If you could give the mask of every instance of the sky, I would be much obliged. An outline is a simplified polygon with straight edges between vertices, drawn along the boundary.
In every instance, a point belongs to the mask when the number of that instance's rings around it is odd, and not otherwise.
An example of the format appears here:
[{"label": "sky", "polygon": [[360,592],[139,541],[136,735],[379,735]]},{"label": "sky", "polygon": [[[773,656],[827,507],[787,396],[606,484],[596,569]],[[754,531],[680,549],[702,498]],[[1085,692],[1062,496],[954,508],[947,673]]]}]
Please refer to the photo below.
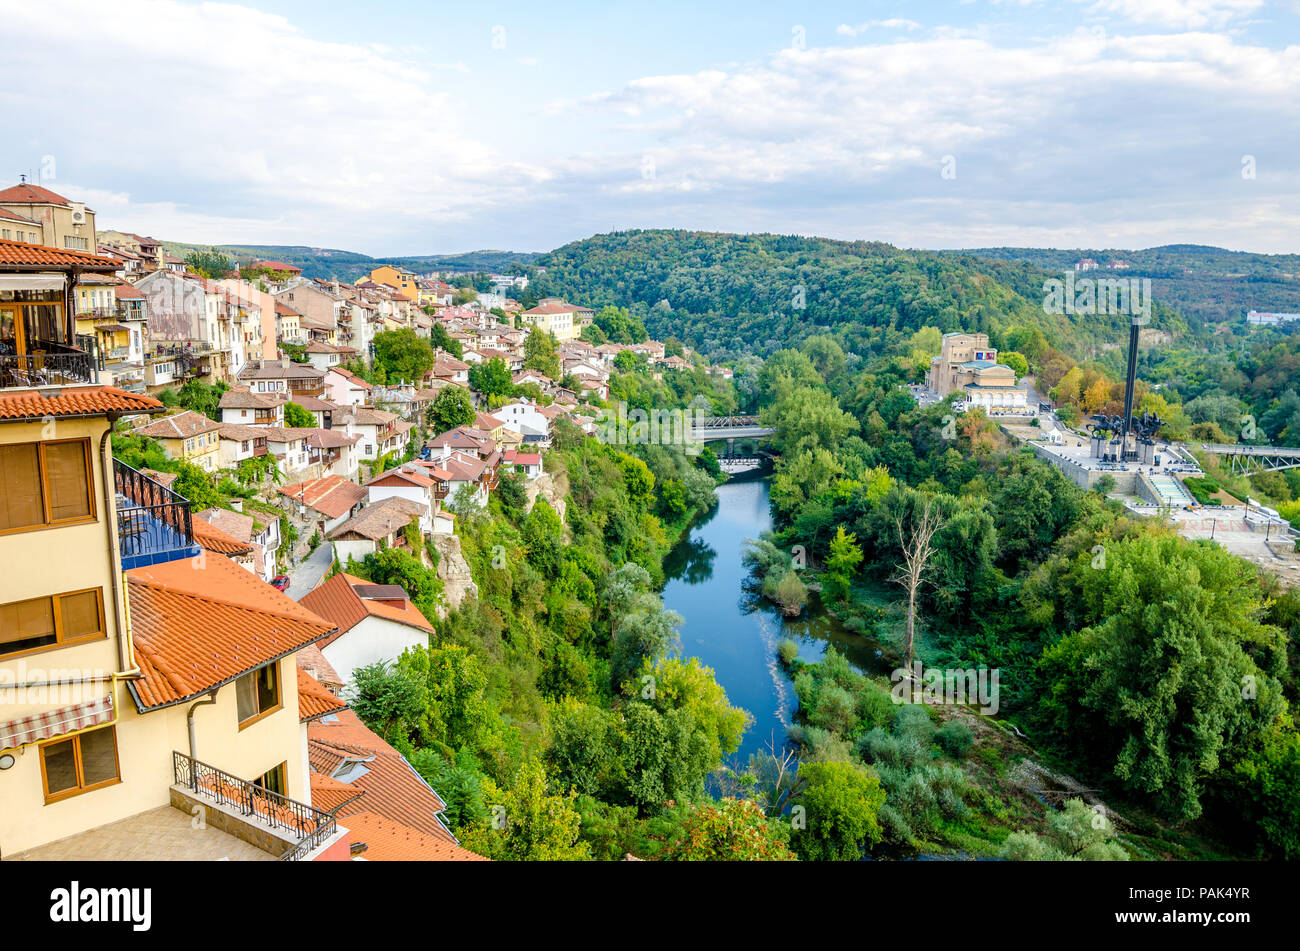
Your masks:
[{"label": "sky", "polygon": [[967,2],[681,2],[423,3],[381,0],[349,5],[291,0],[217,4],[159,0],[0,0],[0,117],[0,186],[25,175],[95,210],[97,226],[196,243],[297,244],[392,256],[486,249],[543,250],[609,230],[664,227],[737,232],[764,231],[883,241],[911,248],[1018,246],[1125,248],[1194,242],[1254,252],[1300,252],[1300,0],[971,0]]}]

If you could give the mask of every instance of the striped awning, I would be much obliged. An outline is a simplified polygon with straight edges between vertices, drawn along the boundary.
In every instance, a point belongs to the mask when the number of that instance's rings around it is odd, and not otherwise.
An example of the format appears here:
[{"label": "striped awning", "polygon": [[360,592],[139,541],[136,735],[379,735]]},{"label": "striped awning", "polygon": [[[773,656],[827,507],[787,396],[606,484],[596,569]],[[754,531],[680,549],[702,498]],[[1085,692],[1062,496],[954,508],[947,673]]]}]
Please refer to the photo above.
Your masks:
[{"label": "striped awning", "polygon": [[82,703],[64,707],[0,723],[0,750],[15,749],[24,745],[48,739],[111,721],[113,717],[113,701],[110,695]]}]

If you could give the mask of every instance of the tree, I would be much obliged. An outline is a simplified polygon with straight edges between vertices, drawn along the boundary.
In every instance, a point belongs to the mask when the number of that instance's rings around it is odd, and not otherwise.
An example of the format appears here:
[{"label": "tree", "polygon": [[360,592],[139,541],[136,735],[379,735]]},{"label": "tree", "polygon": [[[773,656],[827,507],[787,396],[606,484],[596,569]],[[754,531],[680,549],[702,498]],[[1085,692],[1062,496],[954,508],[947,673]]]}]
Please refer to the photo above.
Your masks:
[{"label": "tree", "polygon": [[512,396],[515,390],[508,364],[501,357],[493,357],[487,361],[470,367],[469,374],[469,381],[472,388],[486,396]]},{"label": "tree", "polygon": [[316,426],[316,420],[315,416],[297,403],[290,401],[284,405],[284,422],[286,427],[294,427],[311,428]]},{"label": "tree", "polygon": [[378,332],[373,339],[375,350],[374,364],[376,371],[382,372],[386,381],[393,382],[400,380],[419,383],[432,368],[435,361],[434,351],[427,340],[418,336],[411,327]]},{"label": "tree", "polygon": [[630,613],[624,615],[617,627],[612,645],[610,663],[611,687],[618,689],[639,670],[644,660],[654,661],[680,648],[679,628],[684,619],[679,613],[661,608],[657,598],[643,595]]},{"label": "tree", "polygon": [[430,332],[429,343],[435,350],[440,349],[459,359],[463,357],[463,348],[459,341],[451,337],[443,324],[436,321]]},{"label": "tree", "polygon": [[1284,707],[1279,683],[1251,658],[1285,650],[1281,630],[1261,622],[1261,604],[1255,567],[1214,544],[1148,533],[1105,544],[1104,568],[1095,568],[1091,551],[1081,552],[1055,597],[1071,606],[1081,626],[1048,649],[1039,662],[1045,684],[1039,707],[1046,727],[1081,761],[1110,772],[1129,792],[1148,797],[1168,816],[1186,821],[1200,816],[1202,789],[1224,758],[1230,758],[1254,736],[1277,721]]},{"label": "tree", "polygon": [[615,343],[630,344],[645,342],[649,336],[640,318],[631,315],[627,309],[610,305],[605,307],[593,317],[593,326],[601,330],[609,342]]},{"label": "tree", "polygon": [[852,576],[863,559],[862,549],[856,542],[856,535],[846,532],[844,526],[839,525],[835,537],[831,540],[826,564],[828,581],[831,587],[830,595],[838,600],[847,596]]},{"label": "tree", "polygon": [[461,386],[447,386],[442,389],[431,403],[426,411],[426,425],[436,434],[441,434],[453,429],[473,423],[477,415],[468,391]]},{"label": "tree", "polygon": [[902,517],[896,518],[895,523],[903,560],[896,568],[895,581],[905,588],[908,600],[904,651],[905,655],[905,668],[911,672],[915,657],[915,623],[918,593],[925,578],[927,568],[933,552],[932,540],[941,523],[940,514],[933,500],[927,497],[921,504],[920,511],[912,520],[909,530],[905,532]]},{"label": "tree", "polygon": [[347,691],[347,701],[357,715],[386,741],[391,743],[399,737],[407,739],[415,732],[423,716],[427,702],[427,688],[423,680],[407,671],[382,660],[354,669],[352,682]]},{"label": "tree", "polygon": [[799,779],[804,785],[797,801],[806,808],[806,826],[793,836],[794,849],[806,860],[854,861],[862,857],[863,851],[881,840],[882,836],[878,813],[886,798],[877,776],[860,764],[833,760],[805,763],[800,766]]},{"label": "tree", "polygon": [[234,266],[230,259],[223,254],[212,249],[206,250],[200,250],[196,249],[188,253],[185,258],[186,264],[202,277],[214,280],[224,278],[232,271]]},{"label": "tree", "polygon": [[1125,861],[1129,857],[1123,846],[1113,840],[1115,833],[1114,826],[1100,807],[1090,807],[1080,799],[1069,799],[1060,812],[1051,812],[1048,817],[1048,834],[1046,838],[1032,832],[1020,831],[1011,833],[1004,842],[999,858],[1015,861]]},{"label": "tree", "polygon": [[471,286],[458,288],[453,295],[453,304],[459,306],[472,303],[477,300],[478,294],[476,290]]},{"label": "tree", "polygon": [[801,386],[789,390],[774,404],[760,413],[764,424],[774,427],[776,431],[772,438],[781,451],[790,453],[820,449],[835,450],[847,435],[858,430],[858,422],[853,416],[842,411],[833,396],[824,390]]},{"label": "tree", "polygon": [[487,677],[481,660],[461,645],[446,644],[431,648],[409,648],[398,658],[398,669],[408,676],[426,684],[425,707],[420,721],[420,734],[425,741],[454,750],[465,748],[478,749],[489,745],[496,714],[486,695]]},{"label": "tree", "polygon": [[707,802],[692,807],[671,835],[659,858],[670,861],[789,861],[795,858],[787,846],[788,826],[779,820],[769,820],[758,805],[750,800],[727,797],[715,802]]},{"label": "tree", "polygon": [[1013,369],[1018,380],[1029,372],[1029,365],[1027,360],[1023,354],[1013,351],[1005,351],[999,354],[998,362]]},{"label": "tree", "polygon": [[589,847],[580,839],[581,817],[575,807],[576,793],[572,790],[566,795],[550,795],[544,767],[533,759],[520,768],[510,789],[504,791],[489,779],[484,784],[484,801],[490,809],[489,817],[476,823],[465,831],[461,841],[467,849],[494,860],[521,861],[569,861],[590,859]]},{"label": "tree", "polygon": [[533,326],[524,342],[524,368],[537,370],[553,380],[558,380],[561,374],[560,362],[556,347],[556,341],[549,331],[544,330],[537,326]]}]

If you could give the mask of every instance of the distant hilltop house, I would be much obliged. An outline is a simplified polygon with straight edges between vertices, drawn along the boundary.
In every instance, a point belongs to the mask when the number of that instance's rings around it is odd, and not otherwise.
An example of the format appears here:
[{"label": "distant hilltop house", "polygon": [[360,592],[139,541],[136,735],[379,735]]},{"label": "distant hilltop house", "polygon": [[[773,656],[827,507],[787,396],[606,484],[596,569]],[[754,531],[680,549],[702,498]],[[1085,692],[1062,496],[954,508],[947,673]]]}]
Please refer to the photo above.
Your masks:
[{"label": "distant hilltop house", "polygon": [[1248,324],[1259,326],[1270,326],[1300,320],[1300,313],[1288,313],[1260,312],[1252,310],[1246,314]]},{"label": "distant hilltop house", "polygon": [[997,363],[997,350],[990,348],[987,334],[948,333],[943,336],[940,355],[933,357],[926,381],[927,387],[944,397],[957,390],[963,392],[967,406],[979,406],[990,412],[1023,410],[1028,406],[1026,389],[1016,385],[1015,374],[1011,367]]},{"label": "distant hilltop house", "polygon": [[1089,258],[1084,258],[1075,263],[1075,271],[1083,271],[1094,270],[1099,267],[1098,263],[1095,259]]}]

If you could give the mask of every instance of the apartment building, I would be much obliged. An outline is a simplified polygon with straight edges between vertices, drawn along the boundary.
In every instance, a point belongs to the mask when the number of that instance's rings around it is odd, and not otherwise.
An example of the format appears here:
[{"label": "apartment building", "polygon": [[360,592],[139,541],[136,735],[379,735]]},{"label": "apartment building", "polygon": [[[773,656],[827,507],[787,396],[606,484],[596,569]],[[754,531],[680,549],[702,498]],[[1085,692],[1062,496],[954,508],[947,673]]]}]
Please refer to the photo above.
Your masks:
[{"label": "apartment building", "polygon": [[[83,203],[72,201],[43,186],[23,182],[0,191],[0,208],[12,216],[0,224],[0,229],[8,227],[7,221],[13,221],[14,231],[21,229],[29,233],[39,232],[38,243],[50,248],[94,254],[98,248],[95,226],[95,213]],[[31,225],[25,225],[17,219],[25,219]]]}]

